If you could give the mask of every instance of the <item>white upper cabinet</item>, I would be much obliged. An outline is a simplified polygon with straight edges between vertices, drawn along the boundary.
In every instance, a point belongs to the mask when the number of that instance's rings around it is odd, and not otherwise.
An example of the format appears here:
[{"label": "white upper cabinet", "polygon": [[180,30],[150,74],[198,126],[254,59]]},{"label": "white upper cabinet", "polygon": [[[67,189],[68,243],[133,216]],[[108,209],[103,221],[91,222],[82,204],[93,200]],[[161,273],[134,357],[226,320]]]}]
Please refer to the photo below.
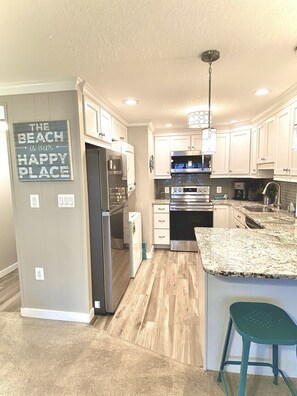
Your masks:
[{"label": "white upper cabinet", "polygon": [[159,137],[155,137],[155,151],[154,149],[155,157],[155,162],[154,166],[155,174],[155,178],[169,178],[171,177],[170,168],[170,137],[168,136],[157,136]]},{"label": "white upper cabinet", "polygon": [[102,108],[100,108],[100,135],[101,139],[107,142],[111,142],[112,141],[111,126],[111,116],[107,111]]},{"label": "white upper cabinet", "polygon": [[245,129],[247,130],[243,130],[231,132],[230,137],[230,150],[229,169],[230,175],[249,175],[250,169],[250,129]]},{"label": "white upper cabinet", "polygon": [[276,144],[277,148],[276,153],[276,159],[274,173],[274,179],[278,180],[291,181],[297,181],[296,177],[297,175],[297,152],[291,149],[292,145],[293,125],[297,123],[297,102],[295,102],[290,106],[288,106],[280,111],[276,116],[277,130]]},{"label": "white upper cabinet", "polygon": [[255,175],[258,173],[257,170],[257,127],[253,127],[251,131],[251,141],[250,160],[250,173],[251,175]]},{"label": "white upper cabinet", "polygon": [[262,169],[273,169],[273,165],[275,158],[275,137],[276,133],[275,122],[275,116],[269,118],[262,123],[258,127],[258,157],[257,162]]},{"label": "white upper cabinet", "polygon": [[90,98],[88,96],[84,95],[84,122],[85,134],[87,135],[98,139],[99,138],[100,130],[100,112],[99,105],[94,101]]},{"label": "white upper cabinet", "polygon": [[124,124],[119,121],[114,117],[112,117],[111,124],[112,140],[118,141],[122,141],[126,142],[127,140],[127,128]]},{"label": "white upper cabinet", "polygon": [[200,151],[201,149],[201,143],[202,139],[201,134],[196,134],[194,135],[187,135],[175,136],[171,136],[171,151],[177,151],[192,150],[196,150]]},{"label": "white upper cabinet", "polygon": [[226,133],[217,133],[216,138],[216,151],[214,155],[213,156],[212,171],[212,175],[217,176],[224,175],[228,175],[229,173],[229,159],[230,133],[228,132]]}]

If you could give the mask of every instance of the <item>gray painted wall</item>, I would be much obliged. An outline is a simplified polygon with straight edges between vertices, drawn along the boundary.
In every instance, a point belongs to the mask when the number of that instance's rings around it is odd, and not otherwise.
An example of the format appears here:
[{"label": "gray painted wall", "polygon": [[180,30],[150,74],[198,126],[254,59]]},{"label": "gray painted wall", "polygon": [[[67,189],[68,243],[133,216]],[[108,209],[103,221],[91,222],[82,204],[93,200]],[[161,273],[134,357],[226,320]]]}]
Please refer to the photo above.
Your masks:
[{"label": "gray painted wall", "polygon": [[[78,93],[75,91],[17,95],[2,98],[6,103],[10,137],[10,150],[13,180],[13,198],[15,209],[18,259],[20,268],[22,303],[22,308],[30,308],[81,313],[89,313],[91,306],[90,270],[87,237],[88,236],[86,214],[85,176],[83,166],[83,152],[80,131],[80,121],[78,111]],[[19,182],[17,174],[14,147],[12,135],[12,122],[45,121],[47,120],[69,120],[73,165],[74,181],[40,182]],[[57,201],[57,194],[75,194],[75,208],[58,208]],[[40,209],[31,209],[29,203],[29,197],[31,193],[40,195]],[[35,267],[44,267],[45,281],[35,280]]]},{"label": "gray painted wall", "polygon": [[6,132],[0,130],[0,189],[1,193],[0,198],[0,220],[1,224],[0,231],[0,274],[4,270],[17,262],[16,248],[14,224],[12,205],[11,189],[9,172],[8,153],[6,134]]},{"label": "gray painted wall", "polygon": [[153,244],[153,218],[152,203],[155,197],[154,184],[154,174],[149,172],[149,158],[154,152],[153,143],[154,145],[153,135],[151,129],[145,126],[128,127],[128,140],[130,144],[134,146],[135,158],[136,188],[134,192],[129,198],[129,209],[141,212],[142,216],[142,221],[143,239],[146,243],[147,252],[151,251]]}]

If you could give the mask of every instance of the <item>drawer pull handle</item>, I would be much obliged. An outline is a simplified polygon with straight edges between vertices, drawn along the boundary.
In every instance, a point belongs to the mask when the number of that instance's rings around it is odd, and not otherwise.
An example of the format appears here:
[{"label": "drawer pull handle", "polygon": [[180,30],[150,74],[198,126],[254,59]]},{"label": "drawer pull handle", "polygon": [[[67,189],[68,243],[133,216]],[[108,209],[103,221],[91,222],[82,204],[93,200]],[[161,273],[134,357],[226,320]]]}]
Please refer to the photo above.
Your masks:
[{"label": "drawer pull handle", "polygon": [[158,208],[159,211],[164,211],[166,209],[164,208]]},{"label": "drawer pull handle", "polygon": [[164,220],[158,220],[159,223],[164,223],[166,221]]},{"label": "drawer pull handle", "polygon": [[165,238],[165,236],[163,235],[158,237],[161,239]]}]

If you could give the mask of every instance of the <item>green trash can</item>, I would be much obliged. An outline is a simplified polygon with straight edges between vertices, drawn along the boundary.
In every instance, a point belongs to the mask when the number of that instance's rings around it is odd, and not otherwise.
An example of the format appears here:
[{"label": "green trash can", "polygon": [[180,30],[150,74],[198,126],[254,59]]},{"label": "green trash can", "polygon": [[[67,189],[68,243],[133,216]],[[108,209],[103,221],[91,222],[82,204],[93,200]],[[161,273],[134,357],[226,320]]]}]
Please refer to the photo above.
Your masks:
[{"label": "green trash can", "polygon": [[146,258],[146,242],[143,241],[142,244],[142,259],[145,260],[146,260],[147,256]]}]

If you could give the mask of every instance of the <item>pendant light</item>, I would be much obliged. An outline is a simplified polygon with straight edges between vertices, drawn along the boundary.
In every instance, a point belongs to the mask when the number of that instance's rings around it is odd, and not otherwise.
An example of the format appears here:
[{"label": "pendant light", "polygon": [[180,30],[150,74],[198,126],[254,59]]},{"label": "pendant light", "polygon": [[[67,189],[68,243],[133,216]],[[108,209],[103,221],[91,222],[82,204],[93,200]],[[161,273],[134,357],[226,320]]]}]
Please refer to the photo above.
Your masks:
[{"label": "pendant light", "polygon": [[211,85],[212,63],[220,58],[220,53],[216,50],[209,50],[202,53],[201,58],[202,62],[207,62],[209,65],[209,86],[208,115],[208,127],[202,130],[202,154],[211,154],[215,153],[216,149],[216,129],[211,127]]}]

